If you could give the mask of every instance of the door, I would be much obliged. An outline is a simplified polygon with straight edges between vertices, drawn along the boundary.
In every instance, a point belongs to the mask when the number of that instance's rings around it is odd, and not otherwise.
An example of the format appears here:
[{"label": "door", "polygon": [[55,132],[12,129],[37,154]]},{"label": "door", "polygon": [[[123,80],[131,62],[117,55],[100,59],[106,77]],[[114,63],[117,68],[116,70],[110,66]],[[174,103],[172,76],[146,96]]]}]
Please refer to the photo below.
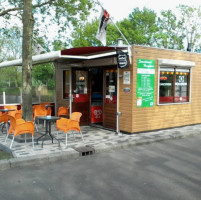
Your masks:
[{"label": "door", "polygon": [[117,103],[117,69],[113,69],[115,68],[111,69],[104,70],[103,76],[104,84],[104,90],[103,111],[103,125],[105,128],[116,129],[116,121]]},{"label": "door", "polygon": [[90,121],[90,115],[89,110],[90,106],[90,99],[89,80],[89,74],[87,70],[79,69],[73,69],[72,72],[72,94],[73,98],[72,103],[72,112],[81,112],[82,114],[80,125],[88,125]]}]

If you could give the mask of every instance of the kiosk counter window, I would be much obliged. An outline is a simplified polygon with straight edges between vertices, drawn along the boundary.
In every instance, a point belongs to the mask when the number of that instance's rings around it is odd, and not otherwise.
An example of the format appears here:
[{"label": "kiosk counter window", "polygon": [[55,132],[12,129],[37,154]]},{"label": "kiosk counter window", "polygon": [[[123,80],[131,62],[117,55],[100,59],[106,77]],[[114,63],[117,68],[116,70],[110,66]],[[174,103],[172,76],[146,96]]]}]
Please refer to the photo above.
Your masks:
[{"label": "kiosk counter window", "polygon": [[190,86],[190,69],[186,69],[178,68],[174,67],[176,68],[160,68],[159,88],[159,104],[176,103],[189,102]]}]

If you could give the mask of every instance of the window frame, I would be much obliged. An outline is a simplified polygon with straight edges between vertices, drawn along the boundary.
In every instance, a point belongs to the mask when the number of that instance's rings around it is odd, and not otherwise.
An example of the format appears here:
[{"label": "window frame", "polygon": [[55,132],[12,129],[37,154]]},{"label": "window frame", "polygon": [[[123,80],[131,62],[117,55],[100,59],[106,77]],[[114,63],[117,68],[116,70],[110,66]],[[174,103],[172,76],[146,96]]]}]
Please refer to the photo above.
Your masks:
[{"label": "window frame", "polygon": [[[191,93],[192,75],[192,67],[196,66],[194,62],[179,60],[161,59],[159,57],[158,62],[158,83],[157,100],[157,105],[171,105],[186,104],[190,104],[191,102]],[[178,70],[189,70],[188,85],[188,101],[184,102],[174,102],[160,103],[160,75],[161,69],[168,69],[170,70],[175,69],[175,73]],[[175,81],[176,81],[174,77],[173,84],[173,91],[174,95],[173,98],[175,95],[175,90],[176,86]]]},{"label": "window frame", "polygon": [[[71,84],[71,69],[63,69],[62,72],[62,83],[61,81],[62,85],[62,99],[65,100],[70,100],[71,88],[72,87]],[[64,96],[65,84],[64,86],[65,82],[64,73],[67,71],[69,71],[69,97],[64,97]]]}]

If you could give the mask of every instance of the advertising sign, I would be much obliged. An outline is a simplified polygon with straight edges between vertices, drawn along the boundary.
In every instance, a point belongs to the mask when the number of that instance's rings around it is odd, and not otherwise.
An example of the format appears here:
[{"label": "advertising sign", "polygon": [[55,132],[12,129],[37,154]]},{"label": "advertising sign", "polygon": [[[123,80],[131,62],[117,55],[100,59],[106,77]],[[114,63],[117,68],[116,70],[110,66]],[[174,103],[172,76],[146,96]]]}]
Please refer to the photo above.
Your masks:
[{"label": "advertising sign", "polygon": [[124,71],[123,74],[123,84],[128,85],[130,85],[130,71]]},{"label": "advertising sign", "polygon": [[139,59],[137,59],[137,90],[136,94],[137,100],[136,105],[137,103],[137,107],[150,107],[154,106],[154,93],[155,75],[155,60]]},{"label": "advertising sign", "polygon": [[91,123],[98,123],[103,121],[103,117],[102,108],[103,110],[102,106],[92,106],[91,109]]}]

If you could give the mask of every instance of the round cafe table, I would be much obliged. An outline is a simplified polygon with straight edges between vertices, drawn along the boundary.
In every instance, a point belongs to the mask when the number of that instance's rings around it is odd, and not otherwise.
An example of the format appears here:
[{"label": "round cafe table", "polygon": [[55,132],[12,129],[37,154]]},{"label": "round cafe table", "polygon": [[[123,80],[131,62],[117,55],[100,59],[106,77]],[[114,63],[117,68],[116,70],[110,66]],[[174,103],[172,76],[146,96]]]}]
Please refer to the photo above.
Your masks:
[{"label": "round cafe table", "polygon": [[53,143],[53,139],[57,140],[60,148],[60,141],[55,137],[51,134],[51,123],[57,121],[59,118],[60,120],[60,117],[52,116],[38,116],[37,119],[42,120],[44,120],[46,123],[46,128],[45,133],[38,138],[37,139],[37,143],[38,145],[38,141],[42,138],[42,149],[43,147],[43,143],[45,138],[48,136],[52,139],[52,143]]}]

